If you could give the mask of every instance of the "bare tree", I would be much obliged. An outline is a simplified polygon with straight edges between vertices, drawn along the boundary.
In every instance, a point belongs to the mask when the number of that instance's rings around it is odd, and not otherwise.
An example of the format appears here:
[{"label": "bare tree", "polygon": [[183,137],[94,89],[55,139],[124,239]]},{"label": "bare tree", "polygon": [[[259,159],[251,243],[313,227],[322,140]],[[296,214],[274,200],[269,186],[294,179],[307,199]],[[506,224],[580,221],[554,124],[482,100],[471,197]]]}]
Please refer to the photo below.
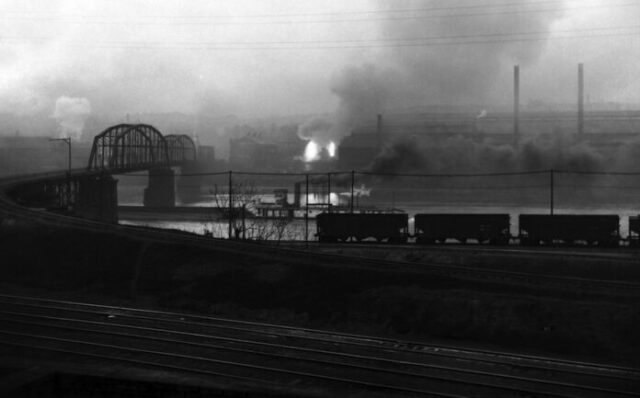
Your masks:
[{"label": "bare tree", "polygon": [[234,180],[232,184],[231,195],[229,195],[229,185],[216,185],[209,191],[213,194],[217,217],[216,221],[227,221],[230,226],[230,239],[272,240],[281,241],[291,220],[287,217],[262,218],[256,217],[255,210],[260,201],[260,196],[255,182],[247,180]]}]

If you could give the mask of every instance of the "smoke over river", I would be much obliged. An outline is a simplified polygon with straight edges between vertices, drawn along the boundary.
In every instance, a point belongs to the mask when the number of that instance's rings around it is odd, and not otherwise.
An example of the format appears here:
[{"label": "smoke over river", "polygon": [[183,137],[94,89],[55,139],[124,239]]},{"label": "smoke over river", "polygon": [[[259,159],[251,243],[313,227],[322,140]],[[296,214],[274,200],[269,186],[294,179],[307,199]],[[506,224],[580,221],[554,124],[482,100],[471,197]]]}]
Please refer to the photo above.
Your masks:
[{"label": "smoke over river", "polygon": [[[39,135],[52,133],[53,118],[60,123],[60,135],[79,136],[85,118],[94,135],[112,123],[124,122],[129,113],[132,121],[159,123],[163,129],[196,134],[203,144],[216,146],[216,154],[226,157],[230,139],[241,138],[246,129],[235,128],[247,124],[260,133],[284,120],[297,127],[298,138],[310,143],[304,151],[286,156],[311,161],[339,156],[339,146],[358,126],[375,124],[377,114],[463,111],[474,115],[491,114],[509,109],[513,96],[512,69],[516,63],[521,69],[521,101],[524,112],[537,106],[553,112],[561,105],[576,104],[576,64],[585,63],[587,105],[614,104],[622,109],[637,109],[640,102],[640,48],[637,44],[640,4],[622,0],[492,1],[453,0],[445,2],[422,0],[333,0],[215,1],[193,0],[187,8],[179,2],[163,1],[152,12],[144,2],[6,0],[3,6],[4,19],[0,32],[0,135]],[[532,138],[518,145],[480,144],[455,138],[419,149],[424,158],[417,164],[430,170],[522,168],[532,166],[561,167],[566,164],[593,167],[619,166],[598,150],[575,144],[565,144],[560,151],[552,149],[558,142]],[[403,150],[390,147],[377,163],[388,162]],[[51,124],[37,128],[28,119],[44,118]]]},{"label": "smoke over river", "polygon": [[[441,7],[430,2],[426,8],[424,1],[405,0],[392,2],[376,1],[377,9],[392,16],[381,21],[377,27],[379,35],[389,46],[383,46],[377,53],[375,62],[350,65],[334,75],[330,89],[337,99],[337,106],[332,115],[319,122],[308,122],[300,127],[299,136],[322,147],[329,141],[337,144],[357,126],[374,122],[377,114],[391,111],[418,110],[434,105],[475,107],[478,115],[487,115],[485,108],[504,104],[508,86],[503,73],[515,63],[525,66],[535,63],[543,51],[553,23],[563,16],[562,9],[541,13],[531,13],[531,3],[513,4],[505,9],[488,6],[479,7],[477,3],[469,0],[452,1]],[[469,148],[470,144],[454,140],[437,149],[449,154],[445,157],[456,156],[456,152],[473,152],[475,160],[482,160],[474,154],[482,152],[495,159],[487,159],[488,167],[516,162],[518,148]],[[445,160],[429,158],[418,161],[417,156],[412,156],[410,144],[400,142],[391,147],[377,160],[377,164],[403,169],[408,165],[427,165],[438,170]],[[540,32],[534,41],[511,42],[508,35],[519,31]],[[498,40],[478,46],[468,39],[485,32]],[[421,18],[412,18],[406,10],[417,10],[418,14],[427,13]],[[401,159],[404,152],[409,152],[406,159]]]},{"label": "smoke over river", "polygon": [[546,170],[550,169],[563,170],[597,171],[617,166],[621,169],[632,166],[633,159],[622,153],[599,151],[587,143],[573,143],[569,137],[558,136],[552,137],[545,136],[526,138],[512,144],[497,144],[489,142],[476,141],[460,136],[456,136],[443,141],[425,145],[409,139],[395,141],[384,147],[368,168],[370,172],[385,173],[410,173],[414,172],[431,173],[468,173]]}]

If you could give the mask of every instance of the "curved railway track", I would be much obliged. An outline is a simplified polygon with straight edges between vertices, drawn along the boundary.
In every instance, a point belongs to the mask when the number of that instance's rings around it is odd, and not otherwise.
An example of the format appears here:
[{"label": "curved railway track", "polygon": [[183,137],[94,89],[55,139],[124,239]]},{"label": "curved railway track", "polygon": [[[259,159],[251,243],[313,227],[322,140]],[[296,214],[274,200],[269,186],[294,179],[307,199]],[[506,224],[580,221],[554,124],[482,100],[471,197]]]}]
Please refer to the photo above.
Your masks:
[{"label": "curved railway track", "polygon": [[[404,270],[454,278],[526,286],[538,289],[543,288],[592,296],[634,300],[640,297],[640,283],[598,279],[545,275],[537,273],[478,268],[431,261],[427,263],[415,263],[403,261],[393,261],[364,257],[311,251],[300,249],[230,240],[208,238],[181,231],[167,230],[145,227],[110,224],[23,207],[13,202],[6,192],[13,186],[46,178],[65,178],[66,174],[61,172],[31,175],[0,180],[0,215],[35,223],[72,228],[95,232],[103,232],[138,239],[170,244],[182,244],[245,256],[263,257],[267,254],[270,258],[290,263],[296,259],[306,262],[318,262],[324,266]],[[87,173],[83,168],[73,172],[80,174]],[[572,255],[565,252],[556,252],[561,256]],[[636,258],[630,259],[636,263]],[[509,249],[496,249],[502,251]]]},{"label": "curved railway track", "polygon": [[628,368],[454,347],[434,347],[421,344],[356,335],[302,329],[167,312],[2,295],[0,301],[1,335],[0,345],[7,355],[13,350],[45,352],[57,358],[96,359],[157,371],[174,372],[241,382],[246,388],[258,384],[273,390],[297,393],[299,388],[321,394],[356,395],[365,392],[370,396],[423,396],[446,397],[481,396],[611,397],[640,396],[640,371]]}]

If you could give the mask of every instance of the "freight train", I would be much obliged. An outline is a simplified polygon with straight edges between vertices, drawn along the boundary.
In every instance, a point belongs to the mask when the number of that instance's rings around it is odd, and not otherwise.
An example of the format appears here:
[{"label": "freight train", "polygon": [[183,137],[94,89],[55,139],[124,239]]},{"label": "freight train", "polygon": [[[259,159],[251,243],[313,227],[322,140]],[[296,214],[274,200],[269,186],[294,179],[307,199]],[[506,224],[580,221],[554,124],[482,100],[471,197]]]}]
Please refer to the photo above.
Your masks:
[{"label": "freight train", "polygon": [[[408,214],[400,213],[322,213],[316,217],[317,235],[319,242],[334,242],[361,241],[374,238],[377,242],[406,243],[409,238],[415,238],[415,242],[419,244],[470,243],[500,245],[517,244],[528,246],[561,244],[570,245],[576,244],[605,247],[617,247],[623,240],[620,235],[620,217],[616,215],[556,215],[522,214],[518,216],[518,235],[514,236],[510,233],[511,219],[510,214],[415,214],[414,233],[410,235]],[[637,246],[640,239],[640,217],[629,217],[629,244]]]}]

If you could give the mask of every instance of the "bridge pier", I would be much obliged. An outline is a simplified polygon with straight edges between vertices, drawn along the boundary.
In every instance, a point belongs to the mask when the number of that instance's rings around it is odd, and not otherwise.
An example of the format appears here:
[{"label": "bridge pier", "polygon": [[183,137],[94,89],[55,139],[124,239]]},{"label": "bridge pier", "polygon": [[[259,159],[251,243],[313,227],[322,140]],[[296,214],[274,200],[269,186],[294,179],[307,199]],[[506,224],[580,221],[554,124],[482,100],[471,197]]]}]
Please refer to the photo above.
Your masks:
[{"label": "bridge pier", "polygon": [[149,170],[149,177],[148,187],[145,189],[143,203],[145,207],[175,207],[175,172],[170,168],[157,168]]},{"label": "bridge pier", "polygon": [[81,177],[77,183],[77,190],[75,202],[75,214],[80,217],[104,222],[117,223],[118,219],[117,180],[110,175]]},{"label": "bridge pier", "polygon": [[[196,161],[190,161],[180,165],[180,173],[178,176],[176,188],[177,190],[177,196],[182,203],[188,203],[202,200],[202,194],[201,192],[202,188],[205,184],[205,176],[192,175],[195,174],[202,173],[209,171],[203,163]],[[184,176],[184,174],[192,176]]]}]

